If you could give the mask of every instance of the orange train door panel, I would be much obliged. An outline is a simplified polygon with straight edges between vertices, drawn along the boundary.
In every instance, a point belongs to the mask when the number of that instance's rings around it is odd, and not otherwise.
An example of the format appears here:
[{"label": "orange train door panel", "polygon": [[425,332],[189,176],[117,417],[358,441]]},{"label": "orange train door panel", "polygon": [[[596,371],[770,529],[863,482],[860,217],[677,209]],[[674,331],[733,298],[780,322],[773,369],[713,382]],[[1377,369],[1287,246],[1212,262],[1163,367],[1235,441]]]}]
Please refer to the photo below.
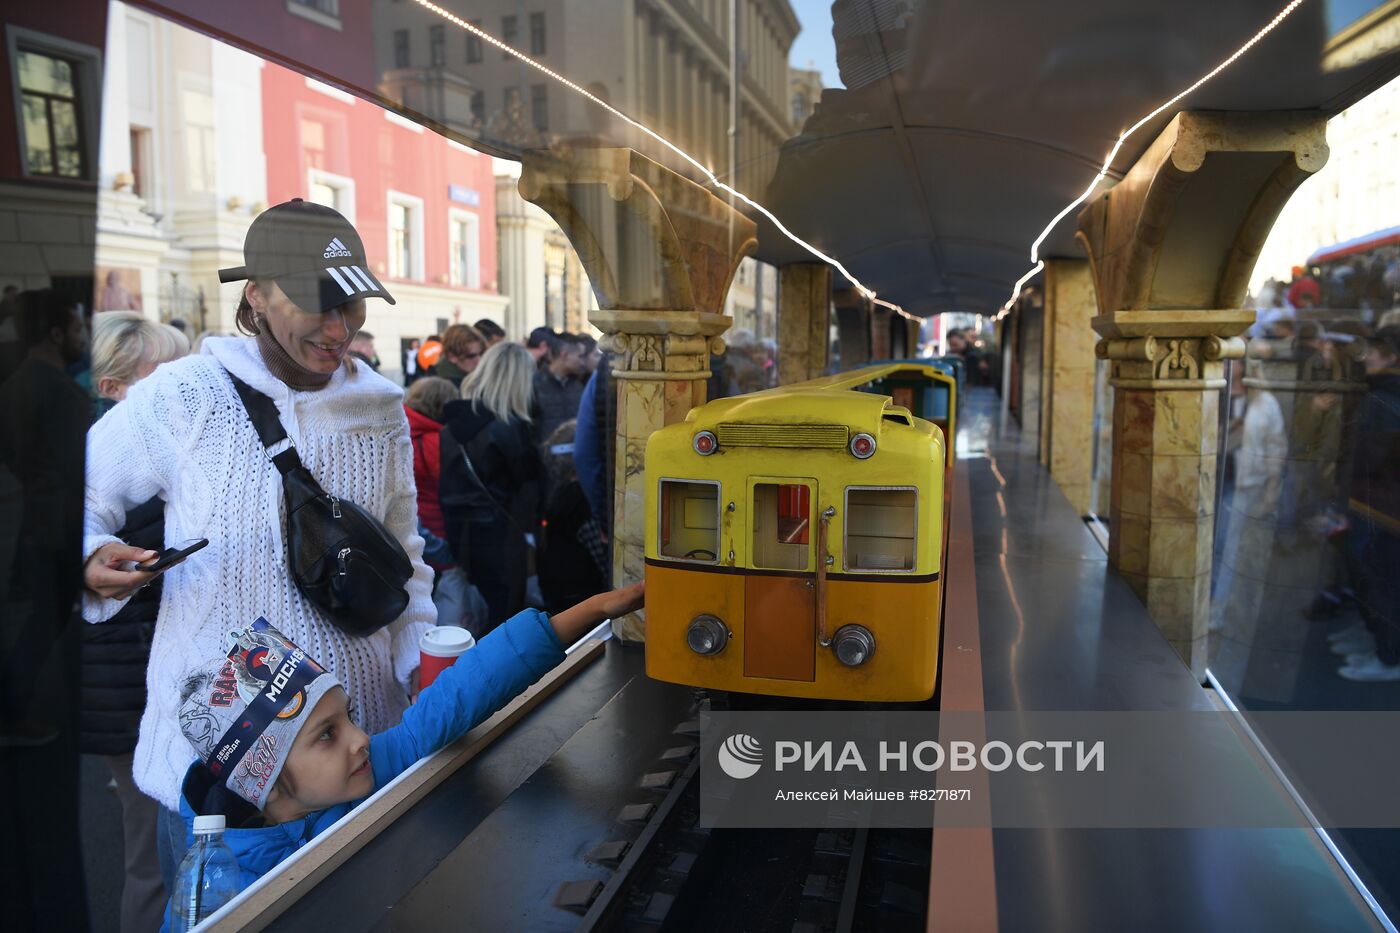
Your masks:
[{"label": "orange train door panel", "polygon": [[815,586],[812,579],[750,575],[745,577],[744,651],[744,676],[812,682],[815,677]]}]

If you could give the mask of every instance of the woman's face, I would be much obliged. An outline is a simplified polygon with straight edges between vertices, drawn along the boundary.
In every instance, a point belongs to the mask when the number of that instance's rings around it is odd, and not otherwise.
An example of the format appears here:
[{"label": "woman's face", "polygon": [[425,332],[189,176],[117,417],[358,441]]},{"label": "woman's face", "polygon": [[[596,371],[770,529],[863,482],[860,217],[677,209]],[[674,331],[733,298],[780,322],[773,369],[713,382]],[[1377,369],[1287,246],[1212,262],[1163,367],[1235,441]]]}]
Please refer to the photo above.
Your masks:
[{"label": "woman's face", "polygon": [[324,374],[334,373],[348,352],[351,340],[364,324],[366,316],[365,299],[357,299],[325,312],[306,311],[294,304],[274,282],[249,283],[246,294],[250,303],[259,316],[265,319],[270,333],[295,362],[308,371]]},{"label": "woman's face", "polygon": [[137,368],[136,377],[132,383],[125,383],[109,377],[103,377],[98,382],[98,391],[101,396],[115,402],[124,401],[128,391],[131,386],[152,374],[157,367],[157,363],[142,361]]},{"label": "woman's face", "polygon": [[473,372],[479,364],[482,356],[485,352],[485,348],[480,342],[473,342],[468,347],[466,353],[461,356],[457,362],[464,372],[469,373]]}]

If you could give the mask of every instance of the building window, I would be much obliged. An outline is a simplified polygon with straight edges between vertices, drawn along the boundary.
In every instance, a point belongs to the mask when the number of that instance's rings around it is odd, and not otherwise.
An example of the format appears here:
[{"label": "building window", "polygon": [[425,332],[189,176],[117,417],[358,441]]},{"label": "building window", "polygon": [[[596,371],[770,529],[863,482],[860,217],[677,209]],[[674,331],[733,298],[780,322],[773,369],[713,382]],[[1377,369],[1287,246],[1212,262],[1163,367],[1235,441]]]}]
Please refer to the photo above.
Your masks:
[{"label": "building window", "polygon": [[450,269],[450,280],[452,285],[474,289],[480,288],[480,248],[479,219],[476,214],[452,208],[449,219]]},{"label": "building window", "polygon": [[217,151],[213,100],[210,94],[201,90],[185,89],[181,95],[181,114],[185,144],[185,174],[188,192],[197,193],[213,192],[215,188]]},{"label": "building window", "polygon": [[445,64],[445,27],[441,25],[434,25],[429,28],[429,66],[440,66]]},{"label": "building window", "polygon": [[25,158],[28,174],[75,179],[87,178],[80,94],[79,72],[82,66],[79,62],[33,50],[19,49],[17,58]]},{"label": "building window", "polygon": [[[513,15],[509,16],[504,16],[502,20],[502,38],[504,43],[509,46],[514,47],[517,41],[518,31],[518,18]],[[508,59],[512,57],[510,52],[503,53],[503,58]]]},{"label": "building window", "polygon": [[338,30],[342,29],[339,11],[339,0],[287,0],[286,9],[290,13],[332,29]]},{"label": "building window", "polygon": [[471,111],[475,122],[480,125],[484,125],[485,121],[485,96],[483,91],[479,90],[472,91],[471,102]]},{"label": "building window", "polygon": [[130,155],[133,184],[132,192],[137,196],[145,198],[151,193],[148,189],[151,171],[151,129],[133,126],[130,129]]},{"label": "building window", "polygon": [[541,13],[532,13],[529,18],[530,22],[530,49],[532,54],[541,55],[546,54],[546,32],[545,15]]},{"label": "building window", "polygon": [[406,68],[410,66],[410,36],[408,30],[395,30],[393,35],[394,47],[394,63],[396,68]]},{"label": "building window", "polygon": [[[476,34],[468,32],[466,42],[466,62],[470,64],[479,63],[483,60],[483,49],[481,37]],[[470,24],[478,28],[482,27],[482,20],[475,20]]]},{"label": "building window", "polygon": [[289,0],[290,5],[305,7],[330,16],[339,16],[339,0]]},{"label": "building window", "polygon": [[423,200],[417,197],[390,191],[388,195],[388,273],[391,278],[420,280],[424,279],[423,256]]},{"label": "building window", "polygon": [[314,168],[308,170],[308,200],[335,209],[353,224],[355,220],[355,183],[353,179]]},{"label": "building window", "polygon": [[532,123],[538,131],[544,132],[548,130],[548,107],[547,86],[543,84],[534,84],[531,88]]}]

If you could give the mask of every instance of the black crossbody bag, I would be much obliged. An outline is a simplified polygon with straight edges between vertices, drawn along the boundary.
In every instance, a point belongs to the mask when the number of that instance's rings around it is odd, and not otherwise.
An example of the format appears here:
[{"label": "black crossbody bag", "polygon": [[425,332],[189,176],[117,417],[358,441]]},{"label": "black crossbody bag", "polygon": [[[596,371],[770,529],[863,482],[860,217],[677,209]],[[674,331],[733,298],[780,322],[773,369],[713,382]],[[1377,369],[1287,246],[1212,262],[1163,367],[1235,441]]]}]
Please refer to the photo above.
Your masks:
[{"label": "black crossbody bag", "polygon": [[274,456],[269,450],[288,439],[273,400],[229,373],[231,380],[261,441],[282,477],[287,519],[286,535],[289,565],[296,587],[343,631],[357,637],[369,636],[397,619],[405,609],[409,600],[406,585],[413,573],[411,562],[398,540],[370,513],[354,503],[328,494],[304,465],[292,445]]}]

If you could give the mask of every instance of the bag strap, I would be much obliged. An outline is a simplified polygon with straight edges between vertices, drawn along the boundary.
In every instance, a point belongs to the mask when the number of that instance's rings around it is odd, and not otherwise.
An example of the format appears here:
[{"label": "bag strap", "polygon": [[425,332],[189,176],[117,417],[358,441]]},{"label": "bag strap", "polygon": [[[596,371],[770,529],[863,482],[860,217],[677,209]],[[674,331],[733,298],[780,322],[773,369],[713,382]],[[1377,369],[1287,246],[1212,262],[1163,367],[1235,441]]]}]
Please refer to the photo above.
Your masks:
[{"label": "bag strap", "polygon": [[254,389],[231,372],[228,372],[230,379],[264,447],[269,451],[283,442],[287,442],[286,448],[275,455],[268,455],[283,477],[302,466],[301,461],[282,424],[274,401],[266,395]]},{"label": "bag strap", "polygon": [[514,516],[506,505],[500,502],[491,492],[475,468],[465,444],[458,442],[457,447],[461,453],[467,474],[492,505],[515,529],[521,533],[528,543],[534,541],[534,535],[527,531]]}]

